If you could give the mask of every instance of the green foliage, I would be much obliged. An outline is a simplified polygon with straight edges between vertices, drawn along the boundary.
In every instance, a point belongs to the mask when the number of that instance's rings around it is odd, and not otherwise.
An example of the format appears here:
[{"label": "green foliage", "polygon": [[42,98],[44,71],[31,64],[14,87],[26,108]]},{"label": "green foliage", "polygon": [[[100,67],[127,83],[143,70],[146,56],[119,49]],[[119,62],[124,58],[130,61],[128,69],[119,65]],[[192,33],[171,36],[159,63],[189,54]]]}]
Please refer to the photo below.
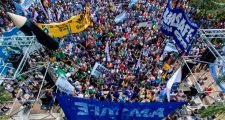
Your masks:
[{"label": "green foliage", "polygon": [[217,102],[211,105],[206,108],[200,109],[199,112],[201,117],[203,118],[208,117],[214,115],[218,115],[224,113],[225,113],[225,104],[222,102]]},{"label": "green foliage", "polygon": [[[0,102],[12,101],[13,100],[12,96],[9,92],[5,90],[3,86],[0,86]],[[1,120],[1,119],[0,118],[0,120]]]},{"label": "green foliage", "polygon": [[225,75],[221,76],[216,80],[217,85],[218,84],[223,81],[225,81]]},{"label": "green foliage", "polygon": [[10,117],[5,115],[1,115],[0,118],[0,120],[9,120]]},{"label": "green foliage", "polygon": [[200,16],[210,17],[214,20],[216,21],[225,20],[225,0],[190,0],[190,3],[188,4],[195,6],[197,8],[198,14],[202,15]]}]

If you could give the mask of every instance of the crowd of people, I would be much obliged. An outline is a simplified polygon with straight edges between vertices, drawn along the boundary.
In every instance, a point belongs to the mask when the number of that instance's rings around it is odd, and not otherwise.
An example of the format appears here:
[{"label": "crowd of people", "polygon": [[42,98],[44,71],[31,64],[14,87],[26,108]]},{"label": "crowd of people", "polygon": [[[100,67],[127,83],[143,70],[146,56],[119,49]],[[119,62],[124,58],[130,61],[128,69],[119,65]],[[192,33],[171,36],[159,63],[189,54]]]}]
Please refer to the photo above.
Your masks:
[{"label": "crowd of people", "polygon": [[[165,94],[166,83],[173,74],[181,65],[178,61],[181,54],[174,52],[167,53],[162,57],[163,50],[167,42],[172,41],[160,31],[160,24],[166,4],[166,0],[141,0],[132,7],[128,8],[129,1],[122,3],[118,0],[92,0],[88,1],[64,0],[58,0],[57,2],[49,3],[49,8],[52,13],[52,19],[48,19],[40,8],[38,4],[34,4],[23,14],[37,23],[42,23],[61,22],[85,10],[86,3],[88,3],[92,25],[82,32],[77,34],[72,34],[60,38],[56,38],[60,43],[60,48],[55,51],[46,50],[38,54],[31,56],[27,69],[32,68],[37,61],[50,61],[51,76],[55,83],[58,76],[65,75],[67,79],[75,89],[71,95],[75,97],[94,99],[110,102],[152,102],[156,101],[161,102],[168,101]],[[17,89],[20,88],[22,92],[17,99],[20,100],[34,99],[38,96],[44,72],[35,72],[25,76],[21,76],[15,80],[6,80],[3,84],[8,91],[16,98]],[[188,6],[186,1],[185,1],[176,6],[181,8],[185,8],[192,17],[192,20],[196,22],[201,28],[219,28],[225,26],[225,22],[211,23],[204,18],[199,18],[194,7]],[[10,30],[13,26],[12,22],[6,14],[6,11],[15,12],[12,0],[9,0],[1,3],[0,12],[0,35],[5,31]],[[188,101],[188,96],[175,84],[171,93],[171,101]],[[91,75],[95,63],[99,63],[109,69],[110,73],[104,74],[98,77]],[[191,56],[198,56],[202,54],[205,49],[204,45],[197,41],[190,53]],[[114,18],[125,10],[127,11],[126,18],[123,22],[115,23]],[[52,97],[51,93],[55,90],[47,90],[45,95],[48,100],[47,104],[52,104]],[[44,88],[49,89],[54,86],[50,81],[44,83]],[[109,59],[106,52],[106,46],[109,46]],[[76,3],[84,7],[73,7]],[[139,24],[146,22],[145,27]],[[35,12],[39,15],[34,17]]]}]

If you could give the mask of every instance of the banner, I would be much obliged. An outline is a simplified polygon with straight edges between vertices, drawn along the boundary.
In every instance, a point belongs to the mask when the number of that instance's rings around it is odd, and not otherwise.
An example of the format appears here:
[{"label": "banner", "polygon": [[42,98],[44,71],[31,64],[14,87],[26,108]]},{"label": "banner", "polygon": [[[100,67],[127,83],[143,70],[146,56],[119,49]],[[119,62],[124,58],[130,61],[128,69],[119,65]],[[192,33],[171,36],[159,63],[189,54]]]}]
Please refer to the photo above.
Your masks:
[{"label": "banner", "polygon": [[125,18],[126,20],[126,11],[123,11],[123,12],[116,16],[115,20],[113,20],[117,23],[122,22]]},{"label": "banner", "polygon": [[[225,92],[225,83],[223,82],[219,82],[218,84],[217,79],[218,81],[217,68],[218,66],[215,64],[209,64],[209,71],[213,80],[216,82],[224,94]],[[222,75],[223,75],[223,74],[222,73]]]},{"label": "banner", "polygon": [[56,82],[56,86],[62,91],[68,94],[70,94],[74,93],[75,88],[73,88],[75,87],[71,85],[67,80],[67,78],[61,75],[60,75],[57,80]]},{"label": "banner", "polygon": [[20,31],[17,27],[13,27],[12,29],[3,33],[3,37],[7,37],[9,38],[2,38],[5,40],[11,39],[9,37],[18,36],[23,36],[24,35],[23,32]]},{"label": "banner", "polygon": [[21,4],[22,8],[26,10],[33,4],[34,4],[34,0],[23,0]]},{"label": "banner", "polygon": [[97,77],[99,77],[99,76],[110,72],[110,70],[109,70],[100,64],[99,63],[95,63],[95,64],[91,73],[91,75],[93,75]]},{"label": "banner", "polygon": [[86,99],[78,98],[66,95],[58,94],[54,94],[59,103],[59,104],[62,108],[68,120],[161,120],[166,117],[169,114],[179,107],[180,107],[186,103],[184,102],[159,102],[141,103],[136,102],[132,103],[126,103],[118,102],[120,103],[110,102],[102,102],[91,99]]},{"label": "banner", "polygon": [[164,34],[170,36],[172,36],[181,50],[186,53],[187,55],[190,50],[192,45],[193,38],[197,32],[198,28],[196,24],[190,22],[188,18],[186,16],[183,10],[181,9],[172,9],[170,4],[170,0],[168,0],[168,3],[165,11],[164,14],[161,26],[161,29]]},{"label": "banner", "polygon": [[46,24],[37,23],[38,27],[39,27],[48,33],[50,36],[55,37],[62,37],[69,34],[70,32],[73,33],[79,33],[88,28],[88,27],[91,23],[91,21],[89,19],[89,11],[87,7],[86,8],[86,13],[81,13],[75,16],[70,19],[60,23],[56,23]]}]

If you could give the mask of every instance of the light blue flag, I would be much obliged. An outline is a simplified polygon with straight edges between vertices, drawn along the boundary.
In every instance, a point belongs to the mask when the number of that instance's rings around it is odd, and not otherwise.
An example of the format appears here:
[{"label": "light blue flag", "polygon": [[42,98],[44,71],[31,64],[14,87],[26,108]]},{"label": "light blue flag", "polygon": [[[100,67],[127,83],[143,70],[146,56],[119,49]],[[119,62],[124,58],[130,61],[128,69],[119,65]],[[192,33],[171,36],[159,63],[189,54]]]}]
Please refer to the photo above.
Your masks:
[{"label": "light blue flag", "polygon": [[26,11],[33,3],[34,5],[34,0],[23,0],[21,4],[22,8],[24,8]]},{"label": "light blue flag", "polygon": [[124,11],[123,12],[116,16],[115,20],[113,20],[117,23],[121,22],[126,19],[126,13],[128,12]]},{"label": "light blue flag", "polygon": [[20,4],[16,2],[13,2],[14,5],[16,9],[16,14],[20,14],[19,15],[23,14],[23,12],[22,8]]},{"label": "light blue flag", "polygon": [[130,8],[139,1],[137,0],[131,0],[131,1],[128,6],[128,8]]}]

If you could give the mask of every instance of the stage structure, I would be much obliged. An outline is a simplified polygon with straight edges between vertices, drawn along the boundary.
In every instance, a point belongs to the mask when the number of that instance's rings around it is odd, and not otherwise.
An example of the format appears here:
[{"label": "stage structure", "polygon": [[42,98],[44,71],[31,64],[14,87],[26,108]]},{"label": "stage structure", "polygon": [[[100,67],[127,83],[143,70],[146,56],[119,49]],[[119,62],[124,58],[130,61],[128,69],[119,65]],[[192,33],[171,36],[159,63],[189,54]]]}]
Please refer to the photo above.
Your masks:
[{"label": "stage structure", "polygon": [[[214,47],[216,46],[211,42],[216,41],[222,41],[222,45],[224,48],[225,42],[225,29],[200,29],[198,32],[199,38],[196,39],[200,40],[204,45],[206,45],[209,50],[216,59],[214,63],[212,64],[215,64],[217,65],[219,69],[217,69],[218,76],[222,76],[222,69],[225,68],[225,54],[220,54],[223,52],[225,52],[225,51],[221,50],[224,49],[220,47],[220,49]],[[203,61],[196,59],[196,56],[184,56],[182,59],[183,63],[184,63],[187,65],[190,72],[190,76],[187,78],[190,83],[192,80],[192,83],[200,96],[205,94],[204,88],[198,83],[199,79],[200,78],[204,76],[210,72],[204,71],[204,73],[193,73],[192,71],[187,64],[188,63],[197,63],[211,64],[213,63],[207,61]],[[184,117],[186,114],[188,117],[188,111],[194,111],[195,109],[199,109],[203,106],[209,106],[205,104],[204,104],[202,100],[198,95],[194,97],[193,96],[192,102],[193,102],[197,104],[196,106],[190,105],[190,104],[184,107],[181,111]],[[219,85],[214,81],[207,86],[208,87],[212,87],[213,84],[219,86],[217,87],[221,89],[217,91],[217,90],[212,89],[212,94],[214,94],[214,96],[212,96],[209,94],[208,93],[207,97],[213,101],[211,102],[221,101],[225,101],[220,98],[219,93],[225,93],[225,91],[224,91],[220,88],[223,87],[225,88],[225,81],[220,81],[220,85]],[[224,116],[218,116],[218,118],[224,118]]]},{"label": "stage structure", "polygon": [[[5,54],[7,54],[7,56],[6,60],[1,59],[2,61],[0,73],[0,84],[5,80],[15,80],[19,77],[23,75],[25,76],[32,73],[36,72],[40,72],[40,70],[45,69],[44,73],[43,78],[41,81],[41,85],[36,98],[25,100],[21,100],[23,101],[16,99],[21,96],[22,89],[20,87],[18,91],[18,93],[13,101],[8,101],[10,102],[6,104],[12,104],[10,105],[11,109],[5,114],[10,115],[11,119],[37,119],[52,118],[56,119],[59,115],[50,111],[49,112],[45,112],[45,114],[41,114],[36,111],[35,114],[31,113],[31,110],[33,110],[34,104],[42,104],[39,102],[40,98],[43,94],[43,90],[42,88],[45,81],[45,77],[47,73],[49,66],[50,65],[48,60],[46,61],[37,61],[32,67],[28,67],[28,70],[26,67],[31,58],[30,56],[40,53],[40,51],[44,50],[45,48],[37,41],[35,36],[16,36],[14,37],[1,37],[0,40],[0,49],[5,51],[1,51]],[[11,55],[17,55],[19,56],[17,61],[11,61],[9,60]],[[28,103],[32,104],[28,107],[24,107],[24,103]],[[10,72],[4,72],[6,71],[12,71]],[[11,62],[16,62],[14,63]],[[28,81],[23,81],[26,82]]]}]

